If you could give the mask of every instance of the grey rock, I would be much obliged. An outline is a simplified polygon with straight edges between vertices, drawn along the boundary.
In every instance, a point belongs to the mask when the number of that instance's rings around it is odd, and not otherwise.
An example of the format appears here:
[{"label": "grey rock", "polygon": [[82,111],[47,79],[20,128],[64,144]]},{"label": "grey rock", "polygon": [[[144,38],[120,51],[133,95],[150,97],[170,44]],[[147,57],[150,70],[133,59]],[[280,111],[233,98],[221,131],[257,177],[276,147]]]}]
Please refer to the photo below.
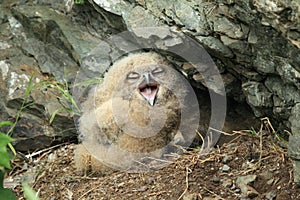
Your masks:
[{"label": "grey rock", "polygon": [[214,176],[212,180],[214,183],[220,183],[220,181],[221,181],[219,177],[215,176]]},{"label": "grey rock", "polygon": [[[289,148],[288,150],[289,156],[295,160],[300,160],[300,147],[299,143],[300,135],[298,134],[296,135],[294,135],[290,136],[289,141]],[[300,171],[300,168],[299,169]]]},{"label": "grey rock", "polygon": [[162,24],[159,20],[159,19],[150,14],[149,11],[145,10],[144,8],[140,6],[135,6],[130,12],[124,13],[124,15],[123,16],[126,24],[129,29],[132,29],[136,27],[158,27],[162,25]]},{"label": "grey rock", "polygon": [[0,6],[0,24],[4,23],[7,19],[7,17],[5,15],[2,4]]},{"label": "grey rock", "polygon": [[37,6],[22,5],[15,7],[12,11],[13,15],[21,22],[25,29],[29,37],[34,37],[40,40],[45,43],[49,43],[59,49],[64,51],[73,58],[76,62],[80,63],[81,59],[95,47],[101,40],[92,36],[86,29],[86,27],[82,27],[79,23],[79,26],[74,26],[72,21],[70,19],[59,14],[49,7],[36,5]]},{"label": "grey rock", "polygon": [[[108,11],[102,7],[98,5],[98,3],[92,0],[88,0],[88,1],[92,6],[94,9],[90,11],[96,10],[100,15],[100,18],[104,18],[104,23],[101,23],[102,28],[100,27],[96,29],[98,30],[97,32],[101,33],[103,29],[102,30],[103,26],[109,27],[113,27],[114,29],[121,30],[126,30],[126,25],[122,17],[121,13],[117,13],[119,12],[114,9],[117,7],[112,7],[112,11]],[[122,12],[124,12],[124,13],[131,10],[132,8],[132,6],[126,2],[122,5],[124,6],[121,5]],[[99,20],[97,20],[93,23],[99,25]],[[101,22],[103,21],[101,20],[100,20]]]},{"label": "grey rock", "polygon": [[259,174],[261,178],[265,179],[263,180],[268,180],[272,178],[274,175],[271,171],[265,171]]},{"label": "grey rock", "polygon": [[201,18],[201,16],[192,9],[188,2],[184,2],[179,0],[176,0],[174,3],[174,8],[173,10],[175,15],[179,20],[187,29],[192,30],[200,31],[204,28],[206,23],[205,18]]},{"label": "grey rock", "polygon": [[184,200],[197,200],[198,199],[198,195],[194,193],[187,193],[181,198]]},{"label": "grey rock", "polygon": [[293,160],[294,178],[293,176],[294,180],[293,180],[299,187],[300,183],[300,160],[296,159]]},{"label": "grey rock", "polygon": [[251,55],[251,50],[246,42],[237,39],[233,39],[227,36],[223,35],[222,34],[220,38],[224,45],[230,48],[233,52],[234,53],[240,57],[241,57],[242,61],[243,60],[247,59],[243,57],[244,56],[239,54],[242,54]]},{"label": "grey rock", "polygon": [[269,76],[265,81],[265,85],[272,93],[277,95],[280,99],[284,100],[285,104],[292,105],[298,102],[300,102],[300,94],[295,86],[291,84],[285,84],[280,78],[273,76]]},{"label": "grey rock", "polygon": [[232,157],[227,155],[226,154],[223,158],[222,162],[226,164],[227,163],[232,160]]},{"label": "grey rock", "polygon": [[223,18],[218,18],[214,20],[214,30],[215,32],[219,32],[226,35],[231,38],[238,39],[243,37],[244,35],[243,31],[241,26],[236,24],[232,22],[228,19],[225,17],[221,17]]},{"label": "grey rock", "polygon": [[205,47],[210,49],[215,53],[219,55],[220,55],[231,58],[233,57],[233,54],[231,50],[226,46],[218,39],[214,37],[208,36],[209,37],[201,36],[196,36],[195,38]]},{"label": "grey rock", "polygon": [[231,188],[233,185],[233,183],[231,179],[226,179],[222,180],[222,186],[225,188]]},{"label": "grey rock", "polygon": [[255,181],[257,177],[257,175],[247,175],[245,176],[239,176],[236,181],[236,182],[238,186],[241,185],[246,185],[250,183]]},{"label": "grey rock", "polygon": [[229,166],[225,164],[225,165],[222,166],[221,169],[223,172],[229,172],[230,168]]},{"label": "grey rock", "polygon": [[248,161],[246,163],[245,161],[242,165],[242,169],[246,170],[247,169],[252,169],[254,166],[254,164]]},{"label": "grey rock", "polygon": [[108,69],[112,62],[110,54],[112,50],[110,45],[104,42],[102,42],[90,52],[82,59],[81,72],[85,74],[86,76],[91,78],[96,77],[98,77],[104,74],[107,69]]},{"label": "grey rock", "polygon": [[256,175],[248,175],[244,176],[239,176],[236,181],[237,186],[241,189],[242,194],[246,196],[251,199],[257,197],[259,194],[254,188],[248,185],[250,183],[255,181],[257,177]]},{"label": "grey rock", "polygon": [[295,135],[290,136],[289,143],[289,153],[293,158],[298,159],[300,160],[300,150],[299,146],[300,142],[300,126],[299,122],[300,116],[300,103],[297,103],[293,108],[291,112],[291,114],[289,118],[289,121],[291,125],[291,129],[294,134]]},{"label": "grey rock", "polygon": [[[6,101],[4,111],[8,116],[15,117],[16,113],[21,107],[23,105],[27,106],[21,114],[21,118],[18,122],[11,137],[17,139],[14,143],[15,149],[21,151],[29,151],[49,147],[56,141],[57,142],[76,137],[76,132],[71,114],[68,112],[59,112],[51,126],[49,120],[52,114],[58,110],[63,108],[61,103],[57,98],[62,94],[60,94],[52,88],[47,88],[47,85],[43,90],[42,86],[38,87],[38,84],[42,82],[45,78],[40,72],[36,62],[31,58],[29,58],[24,55],[19,54],[18,56],[10,60],[9,70],[4,75],[4,79],[0,80],[1,84],[0,88],[5,94]],[[32,86],[31,92],[26,100],[26,91]],[[33,73],[35,77],[31,77]]]},{"label": "grey rock", "polygon": [[257,71],[266,74],[271,74],[275,73],[275,67],[276,65],[273,60],[271,56],[267,55],[262,55],[261,51],[260,53],[259,51],[254,61],[253,60],[253,65]]},{"label": "grey rock", "polygon": [[142,192],[143,192],[147,190],[149,188],[146,186],[141,186],[140,188],[135,191]]},{"label": "grey rock", "polygon": [[258,41],[258,37],[254,28],[251,28],[248,36],[248,43],[252,44],[256,44]]},{"label": "grey rock", "polygon": [[300,72],[293,67],[290,63],[288,63],[287,59],[282,58],[278,58],[277,61],[278,61],[276,67],[277,65],[276,69],[278,73],[285,82],[294,84],[298,89],[299,91],[300,87]]},{"label": "grey rock", "polygon": [[276,195],[277,196],[275,191],[272,191],[268,192],[264,194],[266,199],[271,200],[272,200],[276,199]]},{"label": "grey rock", "polygon": [[27,39],[23,44],[22,47],[28,54],[33,55],[38,62],[40,68],[43,73],[53,74],[56,78],[59,81],[63,83],[65,79],[66,80],[69,81],[74,78],[78,70],[78,66],[76,62],[69,57],[65,52],[59,49],[52,45],[46,44],[36,39],[33,38],[29,38],[31,39]]},{"label": "grey rock", "polygon": [[[262,23],[267,26],[271,26],[276,29],[281,31],[284,27],[288,27],[285,33],[286,34],[290,32],[288,31],[295,29],[299,31],[300,28],[296,26],[300,23],[298,8],[299,10],[299,5],[297,1],[293,1],[289,2],[283,0],[277,1],[272,1],[270,2],[266,0],[262,0],[264,1],[255,2],[254,5],[260,13],[263,13],[262,17],[263,15]],[[287,9],[288,7],[290,13],[285,15],[285,16],[281,14],[280,13]],[[289,20],[293,21],[295,23],[293,23],[289,26],[287,26],[287,24]],[[276,19],[280,19],[281,17],[281,20],[273,20]]]},{"label": "grey rock", "polygon": [[262,83],[251,81],[248,82],[243,84],[242,86],[243,90],[246,94],[247,97],[246,97],[248,104],[254,107],[272,107],[273,103],[271,97],[272,97],[272,93],[270,93],[267,89]]},{"label": "grey rock", "polygon": [[130,11],[126,9],[129,9],[131,7],[133,7],[128,2],[120,0],[115,1],[111,0],[107,0],[103,1],[99,0],[93,0],[94,4],[95,3],[102,8],[105,9],[105,10],[117,15],[121,15],[127,11]]}]

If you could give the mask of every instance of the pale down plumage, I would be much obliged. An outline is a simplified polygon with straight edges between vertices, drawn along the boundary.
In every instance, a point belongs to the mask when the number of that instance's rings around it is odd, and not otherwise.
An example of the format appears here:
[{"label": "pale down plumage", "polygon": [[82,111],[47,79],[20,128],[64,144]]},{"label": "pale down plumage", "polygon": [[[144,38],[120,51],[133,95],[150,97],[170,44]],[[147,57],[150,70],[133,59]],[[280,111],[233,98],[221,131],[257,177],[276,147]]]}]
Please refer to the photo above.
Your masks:
[{"label": "pale down plumage", "polygon": [[[165,153],[175,144],[183,144],[190,140],[195,135],[192,133],[186,134],[182,124],[183,111],[186,107],[186,98],[190,92],[184,80],[176,70],[161,56],[156,53],[149,52],[132,54],[117,61],[108,71],[102,83],[92,89],[82,107],[82,115],[79,120],[79,125],[80,137],[83,143],[78,145],[75,151],[75,160],[76,166],[79,171],[85,171],[90,170],[103,173],[107,171],[111,168],[118,169],[132,169],[137,163],[141,163],[145,157],[162,158]],[[196,110],[191,105],[187,105],[194,111]],[[195,116],[191,115],[189,121]],[[193,126],[188,123],[188,127]]]}]

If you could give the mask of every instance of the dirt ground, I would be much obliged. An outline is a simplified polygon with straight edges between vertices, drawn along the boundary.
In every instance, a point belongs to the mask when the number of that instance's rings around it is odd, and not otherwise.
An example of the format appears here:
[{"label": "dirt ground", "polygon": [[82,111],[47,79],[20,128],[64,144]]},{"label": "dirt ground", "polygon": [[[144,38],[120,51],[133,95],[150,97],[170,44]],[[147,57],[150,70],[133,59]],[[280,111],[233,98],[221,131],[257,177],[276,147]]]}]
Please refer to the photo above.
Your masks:
[{"label": "dirt ground", "polygon": [[226,143],[207,154],[200,156],[197,151],[192,151],[183,155],[175,162],[160,170],[138,174],[134,173],[115,172],[111,174],[99,176],[91,174],[81,175],[74,169],[73,152],[75,144],[65,144],[58,147],[41,152],[27,159],[26,164],[22,158],[13,162],[14,168],[7,179],[11,181],[11,185],[19,199],[24,199],[21,187],[15,180],[21,180],[29,182],[38,193],[40,199],[47,200],[73,199],[77,200],[104,199],[176,199],[191,200],[204,199],[209,200],[230,199],[274,199],[279,200],[300,199],[300,190],[293,182],[292,175],[292,162],[288,157],[286,148],[282,147],[271,133],[263,131],[256,135],[249,131],[237,131],[232,138]]}]

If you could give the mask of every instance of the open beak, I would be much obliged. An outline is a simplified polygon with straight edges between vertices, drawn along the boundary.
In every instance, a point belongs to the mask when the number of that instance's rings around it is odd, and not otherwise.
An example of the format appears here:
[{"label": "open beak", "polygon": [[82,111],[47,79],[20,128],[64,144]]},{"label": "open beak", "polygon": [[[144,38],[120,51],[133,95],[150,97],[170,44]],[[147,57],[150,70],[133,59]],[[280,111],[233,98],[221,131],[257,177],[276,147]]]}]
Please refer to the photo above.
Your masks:
[{"label": "open beak", "polygon": [[139,86],[138,89],[140,93],[151,106],[153,106],[155,102],[157,93],[158,92],[159,84],[154,81],[150,80],[149,74],[148,73],[144,75],[145,79]]}]

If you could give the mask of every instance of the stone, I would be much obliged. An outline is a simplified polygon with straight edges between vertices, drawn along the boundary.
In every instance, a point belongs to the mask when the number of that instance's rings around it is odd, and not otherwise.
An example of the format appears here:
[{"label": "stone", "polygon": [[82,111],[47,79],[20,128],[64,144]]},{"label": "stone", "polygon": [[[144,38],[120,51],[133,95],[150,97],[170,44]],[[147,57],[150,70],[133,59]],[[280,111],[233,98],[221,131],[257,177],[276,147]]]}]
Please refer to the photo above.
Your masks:
[{"label": "stone", "polygon": [[245,35],[244,34],[240,25],[238,25],[232,22],[227,18],[225,17],[221,17],[223,18],[218,18],[214,20],[214,31],[219,32],[226,35],[230,38],[237,39],[241,38]]},{"label": "stone", "polygon": [[198,195],[194,193],[188,193],[184,194],[185,195],[181,198],[184,200],[197,200],[198,199]]},{"label": "stone", "polygon": [[[14,143],[15,149],[21,151],[30,151],[51,146],[56,141],[60,141],[69,138],[75,137],[76,132],[71,114],[68,112],[59,112],[56,117],[51,126],[49,120],[52,114],[58,110],[62,110],[62,105],[57,98],[62,95],[58,91],[52,88],[48,88],[44,85],[45,91],[42,86],[38,87],[39,84],[46,79],[40,72],[36,62],[32,58],[28,60],[26,56],[20,55],[15,59],[11,59],[11,64],[6,76],[1,86],[5,88],[0,89],[6,92],[5,110],[10,117],[15,118],[16,110],[19,110],[22,106],[27,106],[21,114],[21,118],[18,122],[13,132],[12,137],[16,139]],[[26,99],[26,91],[30,91]]]},{"label": "stone", "polygon": [[296,102],[300,102],[300,93],[298,93],[298,90],[294,85],[290,84],[286,84],[279,78],[275,76],[270,76],[268,77],[267,77],[264,84],[268,89],[270,91],[281,99],[285,101],[285,104],[295,104]]},{"label": "stone", "polygon": [[231,179],[226,179],[222,180],[222,186],[225,188],[231,188],[233,184],[233,183]]},{"label": "stone", "polygon": [[234,56],[231,50],[226,46],[218,39],[214,37],[208,36],[209,37],[199,36],[194,37],[205,47],[210,49],[215,53],[219,55],[231,58]]},{"label": "stone", "polygon": [[252,199],[253,198],[257,197],[259,193],[252,187],[248,185],[250,183],[255,181],[257,177],[256,175],[248,175],[244,176],[239,176],[236,181],[237,186],[241,189],[242,194],[243,194],[248,197]]},{"label": "stone", "polygon": [[49,7],[37,5],[30,6],[25,4],[13,8],[12,13],[22,24],[27,33],[28,37],[34,37],[44,43],[47,43],[47,47],[52,45],[57,48],[62,50],[71,57],[71,58],[80,63],[81,59],[102,41],[97,38],[92,36],[86,29],[86,27],[78,26],[74,26],[72,21],[68,17],[63,17],[59,14]]},{"label": "stone", "polygon": [[248,198],[252,199],[256,198],[259,194],[254,188],[248,186],[248,190],[246,194]]},{"label": "stone", "polygon": [[265,171],[259,174],[259,176],[265,180],[271,180],[269,179],[273,178],[274,174],[270,171]]},{"label": "stone", "polygon": [[252,44],[256,44],[258,41],[258,37],[257,36],[254,28],[251,28],[248,36],[248,43]]},{"label": "stone", "polygon": [[230,168],[229,166],[225,164],[225,165],[222,166],[221,169],[223,172],[229,172]]},{"label": "stone", "polygon": [[290,157],[295,160],[300,160],[300,147],[299,143],[300,135],[298,134],[296,135],[294,135],[290,136],[289,141],[289,147],[288,152]]},{"label": "stone", "polygon": [[[289,121],[291,124],[291,129],[294,134],[291,138],[292,143],[290,144],[293,144],[293,142],[299,142],[300,130],[299,120],[300,118],[300,102],[296,103],[292,109],[291,114],[289,120]],[[297,152],[297,150],[300,156],[300,149],[294,149],[293,152]],[[298,146],[295,143],[293,147],[291,147],[292,149]],[[300,158],[300,157],[298,158],[299,160]],[[296,138],[293,138],[294,137]]]},{"label": "stone", "polygon": [[162,25],[162,23],[157,18],[150,14],[149,13],[149,12],[142,7],[141,6],[137,6],[133,8],[132,11],[125,14],[124,13],[124,18],[128,28],[131,29],[135,28],[136,27],[157,27]]},{"label": "stone", "polygon": [[222,162],[225,164],[232,160],[232,156],[225,155],[223,158]]},{"label": "stone", "polygon": [[272,107],[273,104],[271,99],[272,95],[263,84],[262,84],[258,82],[250,81],[248,82],[243,84],[242,86],[243,90],[246,94],[247,97],[246,98],[249,105],[255,107]]},{"label": "stone", "polygon": [[268,192],[264,194],[266,199],[271,200],[272,200],[276,199],[276,195],[277,196],[275,191],[272,191]]},{"label": "stone", "polygon": [[294,84],[298,89],[299,91],[300,87],[300,72],[293,67],[290,63],[288,63],[287,59],[281,58],[277,58],[277,65],[276,70],[281,77],[281,78],[284,82]]},{"label": "stone", "polygon": [[212,180],[214,183],[220,183],[220,181],[221,181],[219,177],[215,176],[214,176]]},{"label": "stone", "polygon": [[174,4],[174,10],[172,10],[179,21],[179,23],[181,22],[187,29],[191,30],[200,31],[205,27],[206,22],[204,19],[206,18],[201,18],[201,15],[197,14],[198,13],[194,10],[192,8],[189,4],[189,3],[178,0],[176,0]]},{"label": "stone", "polygon": [[273,62],[273,58],[267,55],[262,55],[262,51],[261,53],[260,50],[256,56],[255,60],[253,62],[253,66],[257,71],[262,73],[265,74],[274,74],[275,72],[275,67],[276,65],[274,61]]},{"label": "stone", "polygon": [[107,11],[108,11],[117,15],[121,15],[127,11],[130,11],[125,8],[131,7],[129,6],[131,5],[127,2],[120,0],[115,0],[117,1],[111,0],[103,0],[105,1],[99,0],[93,0],[93,2],[97,4],[99,6]]},{"label": "stone", "polygon": [[80,68],[82,74],[83,72],[85,76],[91,78],[97,77],[101,77],[109,67],[111,65],[112,61],[110,54],[112,50],[110,45],[104,42],[102,42],[84,57],[82,59]]},{"label": "stone", "polygon": [[44,43],[39,40],[32,38],[28,38],[30,39],[25,40],[22,46],[22,47],[28,54],[33,55],[38,62],[40,68],[43,74],[44,73],[53,74],[56,78],[56,79],[62,83],[66,80],[70,82],[75,76],[78,70],[78,66],[76,62],[69,57],[65,52],[60,49],[59,49],[52,45],[48,45]]},{"label": "stone", "polygon": [[249,48],[248,44],[245,42],[237,39],[233,39],[225,35],[221,35],[221,37],[220,38],[224,45],[230,48],[233,52],[235,54],[241,57],[242,60],[244,60],[243,55],[239,55],[241,54],[251,55],[251,50]]}]

